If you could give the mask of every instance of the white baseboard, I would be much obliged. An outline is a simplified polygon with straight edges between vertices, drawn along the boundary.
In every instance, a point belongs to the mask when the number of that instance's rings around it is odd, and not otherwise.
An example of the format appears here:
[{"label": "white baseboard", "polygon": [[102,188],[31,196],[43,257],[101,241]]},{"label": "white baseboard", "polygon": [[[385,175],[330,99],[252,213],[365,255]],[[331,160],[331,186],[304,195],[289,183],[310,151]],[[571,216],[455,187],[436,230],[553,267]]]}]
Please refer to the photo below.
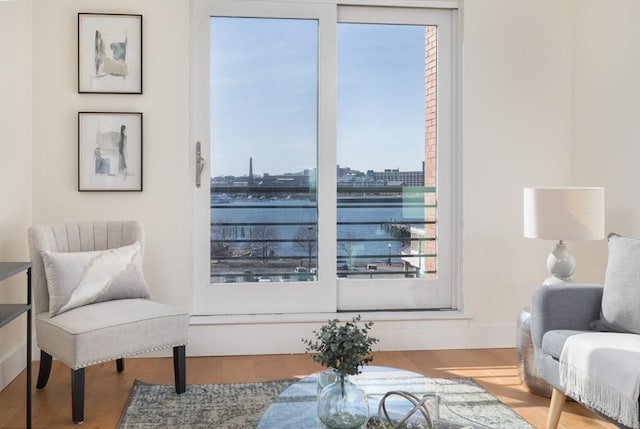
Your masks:
[{"label": "white baseboard", "polygon": [[17,347],[7,354],[1,362],[0,360],[0,391],[2,390],[22,372],[26,367],[26,345],[23,344]]},{"label": "white baseboard", "polygon": [[[330,318],[316,315],[270,316],[216,317],[200,316],[192,317],[187,356],[276,354],[302,353],[306,350],[301,338],[312,338],[312,331],[317,329]],[[469,318],[458,314],[446,314],[435,319],[433,314],[414,313],[373,313],[363,316],[363,320],[374,320],[372,335],[380,339],[376,349],[380,351],[401,350],[458,349],[483,348],[506,348],[515,346],[516,324],[491,324],[481,325],[470,323]],[[347,319],[350,315],[339,314],[339,317]],[[404,317],[409,314],[409,321]]]}]

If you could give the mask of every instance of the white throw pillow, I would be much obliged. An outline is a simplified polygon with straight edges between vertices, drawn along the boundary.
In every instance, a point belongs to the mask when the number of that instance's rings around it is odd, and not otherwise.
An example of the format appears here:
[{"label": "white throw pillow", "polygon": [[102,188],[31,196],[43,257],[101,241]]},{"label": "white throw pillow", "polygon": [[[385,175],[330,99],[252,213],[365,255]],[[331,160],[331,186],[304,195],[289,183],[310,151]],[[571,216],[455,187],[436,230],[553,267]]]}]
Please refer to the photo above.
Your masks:
[{"label": "white throw pillow", "polygon": [[52,317],[74,308],[93,303],[119,299],[140,298],[149,298],[150,294],[142,270],[142,262],[141,247],[138,241],[132,245],[100,251],[82,252],[52,252],[45,250],[41,251],[48,285],[49,297],[49,310]]}]

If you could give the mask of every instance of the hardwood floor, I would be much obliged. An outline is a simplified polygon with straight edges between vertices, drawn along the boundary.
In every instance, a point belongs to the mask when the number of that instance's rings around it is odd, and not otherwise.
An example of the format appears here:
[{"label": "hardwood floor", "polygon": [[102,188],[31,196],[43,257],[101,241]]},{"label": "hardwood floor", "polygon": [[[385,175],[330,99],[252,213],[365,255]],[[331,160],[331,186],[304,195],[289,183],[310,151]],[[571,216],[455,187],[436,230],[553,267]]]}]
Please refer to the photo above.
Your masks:
[{"label": "hardwood floor", "polygon": [[[373,365],[399,367],[433,377],[471,377],[537,428],[544,428],[549,399],[529,393],[519,380],[516,364],[516,354],[514,349],[478,349],[474,350],[449,350],[382,352],[376,353]],[[137,379],[150,383],[173,384],[173,368],[171,358],[133,358],[125,361],[125,372],[117,374],[114,362],[97,365],[86,369],[85,421],[82,429],[112,429],[116,428],[133,381]],[[321,368],[311,360],[307,354],[288,355],[203,357],[187,359],[187,384],[195,384],[262,381],[304,376]],[[70,380],[69,369],[55,360],[49,383],[45,389],[33,391],[33,427],[39,429],[54,429],[77,428],[71,421]],[[0,393],[0,429],[25,427],[25,374],[24,372]],[[578,404],[569,401],[565,406],[560,422],[559,429],[605,428],[614,429],[614,425],[608,424]],[[38,366],[37,361],[33,366],[33,379],[35,384]]]}]

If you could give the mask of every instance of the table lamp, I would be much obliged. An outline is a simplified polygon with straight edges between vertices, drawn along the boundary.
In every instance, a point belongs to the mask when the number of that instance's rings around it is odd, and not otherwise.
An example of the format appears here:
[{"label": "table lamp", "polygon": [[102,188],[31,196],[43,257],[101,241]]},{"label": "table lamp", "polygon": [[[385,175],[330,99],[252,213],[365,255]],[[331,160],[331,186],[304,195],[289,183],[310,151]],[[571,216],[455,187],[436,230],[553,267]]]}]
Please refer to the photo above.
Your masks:
[{"label": "table lamp", "polygon": [[572,281],[572,276],[575,270],[575,260],[564,241],[597,240],[604,238],[604,188],[598,187],[573,187],[539,188],[524,188],[524,236],[530,238],[559,240],[547,259],[547,268],[551,275],[543,284],[552,284]]}]

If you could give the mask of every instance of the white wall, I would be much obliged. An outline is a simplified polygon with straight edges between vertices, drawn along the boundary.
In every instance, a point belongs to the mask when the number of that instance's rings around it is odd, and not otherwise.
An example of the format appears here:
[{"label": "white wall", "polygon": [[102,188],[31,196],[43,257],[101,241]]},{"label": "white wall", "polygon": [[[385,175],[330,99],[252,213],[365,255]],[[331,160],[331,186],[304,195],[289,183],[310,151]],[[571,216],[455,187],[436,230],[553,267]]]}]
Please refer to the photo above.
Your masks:
[{"label": "white wall", "polygon": [[520,308],[528,303],[532,288],[548,277],[544,260],[554,244],[550,241],[523,239],[523,187],[536,186],[570,185],[572,178],[572,5],[572,1],[555,1],[467,0],[464,4],[464,125],[463,129],[464,173],[464,287],[466,311],[473,316],[473,324],[513,324]]},{"label": "white wall", "polygon": [[[190,168],[189,63],[189,2],[181,0],[141,0],[103,1],[56,0],[35,2],[33,9],[33,87],[34,91],[33,116],[33,223],[60,223],[78,221],[136,219],[144,223],[146,233],[145,274],[155,299],[187,309],[191,302],[191,276],[190,255],[191,213],[189,195],[191,180]],[[130,13],[143,14],[143,95],[77,94],[77,12]],[[143,192],[77,192],[77,115],[78,111],[106,111],[143,112],[143,151],[144,163]]]},{"label": "white wall", "polygon": [[[26,241],[26,229],[31,221],[31,28],[31,1],[5,1],[0,3],[0,70],[0,261],[29,261],[29,256]],[[0,390],[23,369],[26,355],[26,316],[23,316],[0,329]],[[19,275],[0,283],[0,302],[26,302],[26,275]]]},{"label": "white wall", "polygon": [[[147,238],[146,273],[155,298],[188,308],[191,294],[190,202],[188,198],[191,185],[189,103],[189,3],[184,1],[109,1],[56,1],[34,3],[34,69],[33,222],[63,222],[77,220],[137,218],[146,224]],[[569,1],[555,1],[553,13],[549,13],[549,1],[528,1],[470,0],[464,4],[464,145],[464,278],[465,310],[471,317],[470,328],[488,333],[487,338],[461,338],[458,346],[513,345],[511,333],[519,308],[527,303],[531,288],[545,276],[544,259],[552,243],[522,239],[522,187],[532,185],[568,184],[571,179],[571,82],[572,10]],[[142,111],[144,115],[144,193],[77,193],[76,188],[76,113],[83,110]],[[140,13],[144,15],[144,95],[79,95],[76,86],[76,12]],[[492,328],[501,332],[499,339],[489,338]],[[225,343],[225,337],[213,338],[212,342]]]},{"label": "white wall", "polygon": [[[573,105],[575,181],[581,185],[600,185],[606,187],[606,230],[640,238],[640,49],[640,2],[621,0],[598,1],[588,0],[575,3],[574,90]],[[583,259],[591,260],[591,264],[582,264],[582,269],[601,279],[606,265],[606,243],[601,242],[584,248],[584,254],[576,254],[579,261]]]},{"label": "white wall", "polygon": [[[191,204],[189,198],[192,182],[189,100],[189,1],[113,0],[57,0],[33,2],[33,221],[46,223],[82,220],[135,218],[145,223],[147,235],[145,272],[156,299],[188,308],[191,301]],[[573,184],[575,153],[577,181],[582,181],[581,173],[589,161],[578,155],[574,110],[580,85],[573,86],[574,3],[570,0],[466,0],[463,12],[464,51],[463,102],[464,306],[470,320],[449,322],[416,321],[409,326],[391,321],[380,323],[384,348],[439,347],[513,346],[518,309],[527,304],[533,287],[547,276],[544,260],[553,242],[522,238],[522,187],[529,186]],[[144,95],[90,95],[77,93],[76,12],[140,13],[144,15]],[[140,111],[144,113],[144,191],[140,193],[77,193],[77,111]],[[234,323],[209,330],[197,326],[193,340],[209,343],[214,353],[250,352],[233,342]],[[284,338],[282,327],[275,323],[271,331],[261,324],[255,345],[263,350],[301,351],[296,329],[290,329],[295,342],[283,340],[280,350],[276,340]],[[455,335],[447,335],[447,342],[418,338],[431,328],[438,338],[451,327]],[[576,59],[590,42],[585,35],[577,40]],[[576,252],[590,254],[588,245],[575,243]],[[399,344],[396,338],[407,338],[406,344]],[[594,267],[592,274],[597,277],[601,270]],[[578,278],[592,280],[579,271]],[[404,327],[401,335],[393,327]]]}]

